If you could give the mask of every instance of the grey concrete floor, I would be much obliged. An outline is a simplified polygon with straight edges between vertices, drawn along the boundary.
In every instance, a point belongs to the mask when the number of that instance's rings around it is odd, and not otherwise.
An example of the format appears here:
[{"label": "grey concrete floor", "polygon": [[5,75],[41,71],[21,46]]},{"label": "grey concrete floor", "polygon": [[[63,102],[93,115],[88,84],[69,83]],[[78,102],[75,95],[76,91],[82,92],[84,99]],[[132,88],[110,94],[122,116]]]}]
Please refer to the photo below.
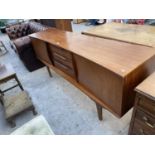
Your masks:
[{"label": "grey concrete floor", "polygon": [[[24,88],[28,91],[32,98],[35,106],[38,113],[44,115],[52,129],[55,134],[62,135],[100,135],[115,134],[113,135],[124,134],[128,134],[129,123],[131,118],[132,110],[127,113],[120,119],[115,117],[111,113],[104,109],[103,112],[103,117],[104,115],[103,121],[99,121],[97,115],[95,103],[88,97],[75,87],[53,71],[52,72],[53,76],[54,77],[50,78],[47,71],[45,67],[36,71],[32,72],[28,72],[21,61],[16,54],[10,47],[8,36],[0,34],[0,39],[3,40],[9,52],[5,55],[0,57],[0,63],[11,63],[15,70]],[[0,106],[0,134],[9,134],[16,129],[28,121],[35,117],[29,112],[24,113],[16,118],[16,128],[10,128],[10,127],[5,120],[4,115],[4,110],[2,106]],[[15,83],[11,80],[8,84],[0,85],[1,88],[8,87],[6,86]],[[20,91],[19,88],[15,88],[14,90],[10,91],[7,95],[15,93],[18,91]]]}]

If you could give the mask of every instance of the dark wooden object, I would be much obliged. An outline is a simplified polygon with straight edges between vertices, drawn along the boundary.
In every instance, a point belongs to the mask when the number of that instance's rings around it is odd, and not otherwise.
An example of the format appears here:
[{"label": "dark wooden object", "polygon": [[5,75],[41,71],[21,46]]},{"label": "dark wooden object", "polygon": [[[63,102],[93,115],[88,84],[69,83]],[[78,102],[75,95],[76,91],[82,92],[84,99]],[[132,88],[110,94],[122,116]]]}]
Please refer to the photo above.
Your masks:
[{"label": "dark wooden object", "polygon": [[56,27],[58,29],[68,31],[72,31],[71,19],[40,19],[40,22],[44,25],[46,25],[52,27]]},{"label": "dark wooden object", "polygon": [[134,109],[133,112],[132,118],[129,131],[129,134],[134,134],[139,135],[143,134],[146,135],[150,135],[155,134],[155,82],[154,84],[155,78],[155,73],[154,73],[151,75],[139,85],[137,86],[135,90],[137,94],[136,96]]},{"label": "dark wooden object", "polygon": [[101,106],[97,103],[96,102],[97,111],[99,120],[103,120],[102,111],[102,106]]},{"label": "dark wooden object", "polygon": [[68,31],[72,31],[71,19],[56,19],[55,22],[56,28],[60,29],[61,30]]},{"label": "dark wooden object", "polygon": [[41,32],[30,35],[37,56],[43,63],[51,68],[73,84],[81,90],[98,104],[103,107],[107,109],[113,113],[117,116],[121,117],[133,106],[135,95],[134,88],[155,70],[155,52],[153,48],[116,41],[110,40],[94,37],[58,30],[52,27],[51,29]]},{"label": "dark wooden object", "polygon": [[47,65],[47,70],[49,74],[50,77],[52,77],[52,74],[49,67]]}]

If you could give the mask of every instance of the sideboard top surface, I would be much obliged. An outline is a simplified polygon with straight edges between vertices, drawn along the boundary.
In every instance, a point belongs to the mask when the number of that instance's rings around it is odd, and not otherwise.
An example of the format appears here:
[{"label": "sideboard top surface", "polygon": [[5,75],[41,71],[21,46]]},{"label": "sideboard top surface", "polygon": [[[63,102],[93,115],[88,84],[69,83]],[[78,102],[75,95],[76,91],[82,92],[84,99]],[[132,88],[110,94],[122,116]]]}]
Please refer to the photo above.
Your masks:
[{"label": "sideboard top surface", "polygon": [[76,33],[59,30],[55,28],[51,28],[47,30],[29,35],[31,36],[29,37],[35,38],[41,40],[70,51],[76,54],[96,63],[121,76],[122,77],[126,76],[128,74],[132,71],[151,58],[155,55],[155,49],[149,47],[133,44],[127,43],[111,40],[84,35]]}]

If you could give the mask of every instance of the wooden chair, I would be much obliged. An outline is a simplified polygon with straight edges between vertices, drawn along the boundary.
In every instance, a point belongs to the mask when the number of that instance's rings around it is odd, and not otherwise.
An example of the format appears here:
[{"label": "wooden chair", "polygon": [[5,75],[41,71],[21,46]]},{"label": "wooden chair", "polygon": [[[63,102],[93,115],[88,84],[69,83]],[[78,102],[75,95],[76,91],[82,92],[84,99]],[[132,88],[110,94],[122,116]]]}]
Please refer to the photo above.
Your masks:
[{"label": "wooden chair", "polygon": [[10,122],[11,127],[15,127],[16,125],[14,120],[16,116],[20,114],[25,111],[30,110],[32,111],[35,116],[38,113],[35,110],[35,108],[29,95],[28,92],[24,91],[21,91],[21,92],[13,96],[8,96],[1,93],[0,94],[0,101],[4,107],[5,113],[5,117],[8,122],[9,124]]}]

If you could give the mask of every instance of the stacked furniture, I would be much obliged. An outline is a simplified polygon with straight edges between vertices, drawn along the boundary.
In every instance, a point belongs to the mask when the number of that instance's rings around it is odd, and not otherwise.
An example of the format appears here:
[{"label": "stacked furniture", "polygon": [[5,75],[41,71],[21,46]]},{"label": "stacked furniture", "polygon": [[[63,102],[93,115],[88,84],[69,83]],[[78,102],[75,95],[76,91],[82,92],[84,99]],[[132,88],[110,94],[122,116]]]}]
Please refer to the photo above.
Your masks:
[{"label": "stacked furniture", "polygon": [[43,25],[39,23],[30,21],[31,22],[26,22],[19,24],[11,26],[7,28],[6,27],[6,31],[9,37],[12,41],[16,48],[15,50],[26,67],[29,71],[33,71],[43,66],[43,64],[37,59],[31,43],[30,37],[28,35],[36,32],[45,30],[49,27]]},{"label": "stacked furniture", "polygon": [[36,33],[30,35],[38,59],[42,61],[45,65],[51,68],[81,90],[92,99],[96,102],[99,118],[102,119],[102,107],[107,109],[117,116],[121,117],[133,106],[134,102],[135,95],[134,88],[155,70],[155,51],[150,47],[142,46],[111,40],[100,38],[58,30],[54,28],[52,28],[45,31]]}]

